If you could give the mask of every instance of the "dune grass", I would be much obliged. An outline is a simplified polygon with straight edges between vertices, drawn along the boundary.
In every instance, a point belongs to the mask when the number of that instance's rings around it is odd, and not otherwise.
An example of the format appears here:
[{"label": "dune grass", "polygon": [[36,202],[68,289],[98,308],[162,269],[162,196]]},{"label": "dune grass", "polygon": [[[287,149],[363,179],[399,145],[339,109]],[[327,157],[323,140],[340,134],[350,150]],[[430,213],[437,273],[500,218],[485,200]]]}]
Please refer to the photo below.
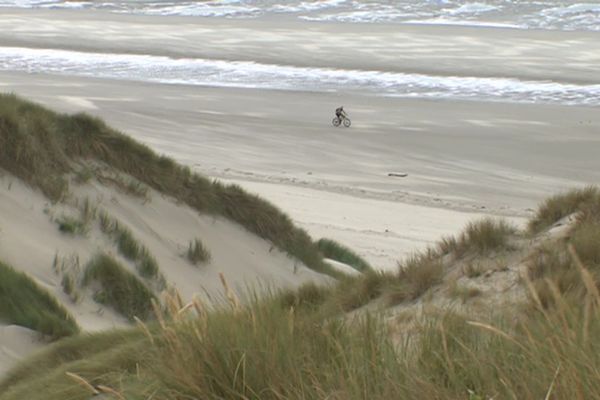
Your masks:
[{"label": "dune grass", "polygon": [[536,288],[537,299],[544,308],[556,307],[556,292],[574,301],[581,301],[588,290],[581,280],[581,272],[578,266],[578,260],[586,266],[590,273],[590,279],[594,281],[594,285],[600,287],[600,224],[596,221],[587,221],[576,224],[570,234],[566,239],[553,242],[539,247],[530,256],[528,262],[528,278]]},{"label": "dune grass", "polygon": [[155,258],[146,247],[141,244],[133,235],[133,233],[117,220],[110,217],[104,210],[99,213],[100,227],[103,233],[112,238],[115,242],[120,253],[129,260],[135,263],[136,269],[141,276],[148,279],[154,279],[159,282],[163,282],[164,278],[160,272],[160,269]]},{"label": "dune grass", "polygon": [[394,279],[392,274],[376,271],[367,271],[364,275],[358,276],[346,277],[340,280],[338,284],[335,288],[328,303],[330,308],[339,312],[340,310],[346,312],[354,310],[359,308],[382,295],[385,287]]},{"label": "dune grass", "polygon": [[388,282],[387,295],[389,304],[394,305],[406,301],[411,301],[417,299],[429,289],[442,281],[444,270],[440,257],[429,253],[425,252],[423,253],[418,253],[409,257],[403,262],[399,264],[399,271],[395,280]]},{"label": "dune grass", "polygon": [[282,291],[280,299],[281,304],[284,308],[297,310],[306,310],[313,311],[323,305],[331,296],[332,290],[325,286],[316,284],[313,282],[309,282],[302,285],[296,290],[292,290]]},{"label": "dune grass", "polygon": [[[117,348],[121,346],[143,338],[143,333],[135,328],[127,330],[115,330],[98,333],[84,333],[66,338],[52,344],[31,357],[20,363],[0,380],[0,396],[7,391],[8,387],[21,382],[23,388],[30,389],[32,393],[43,391],[43,386],[39,385],[37,379],[66,365],[97,356],[102,352],[112,348]],[[53,375],[56,379],[59,374]],[[34,395],[40,396],[41,392]],[[26,396],[22,398],[31,398]]]},{"label": "dune grass", "polygon": [[590,205],[596,204],[600,204],[600,190],[594,186],[589,186],[582,189],[575,189],[551,197],[545,200],[538,208],[535,215],[528,223],[528,228],[531,233],[538,233],[554,224],[561,219],[576,212],[581,211]]},{"label": "dune grass", "polygon": [[171,159],[157,154],[144,145],[109,127],[101,120],[85,114],[65,115],[56,113],[13,95],[0,95],[0,166],[43,192],[55,202],[67,194],[68,186],[64,177],[67,172],[77,172],[73,162],[89,160],[105,163],[121,173],[127,174],[149,187],[173,197],[178,200],[201,212],[221,215],[243,226],[251,232],[271,242],[276,246],[299,260],[311,269],[337,277],[342,275],[324,262],[318,248],[305,231],[295,226],[289,217],[276,207],[257,196],[249,194],[236,185],[225,185],[191,172],[189,168],[181,166]]},{"label": "dune grass", "polygon": [[[367,314],[353,320],[322,318],[313,312],[324,297],[314,288],[305,287],[297,297],[309,301],[292,309],[275,294],[245,305],[206,312],[199,302],[190,307],[177,303],[167,315],[159,314],[158,324],[127,331],[119,338],[115,333],[70,339],[22,365],[0,384],[0,400],[31,399],[57,400],[61,399],[86,400],[92,395],[77,382],[66,377],[65,372],[75,372],[93,385],[104,385],[124,398],[193,399],[364,399],[385,400],[393,398],[462,399],[514,398],[529,400],[549,398],[564,399],[583,399],[600,398],[597,372],[600,365],[600,298],[592,292],[585,293],[583,304],[559,297],[557,301],[564,305],[553,313],[536,311],[515,313],[515,309],[498,309],[490,321],[471,321],[450,311],[432,311],[414,319],[415,328],[393,336],[392,326],[378,316]],[[113,336],[116,343],[107,346]]]},{"label": "dune grass", "polygon": [[87,231],[87,227],[84,221],[78,218],[64,215],[56,219],[56,223],[58,224],[58,228],[60,232],[67,234],[76,235],[84,235]]},{"label": "dune grass", "polygon": [[[450,254],[457,258],[470,254],[477,256],[488,256],[491,252],[511,249],[510,238],[517,233],[516,229],[505,221],[501,219],[484,218],[478,221],[469,223],[463,232],[456,237],[448,237],[444,238],[434,246],[409,256],[404,260],[398,263],[398,272],[394,274],[375,273],[367,276],[344,280],[339,286],[345,285],[345,295],[338,295],[338,302],[342,304],[341,308],[346,311],[357,308],[378,297],[383,296],[388,305],[396,305],[404,302],[417,300],[431,288],[441,283],[444,276],[444,256]],[[473,274],[478,273],[472,269]]]},{"label": "dune grass", "polygon": [[187,252],[186,257],[193,265],[197,265],[202,263],[206,263],[211,260],[211,256],[210,252],[203,243],[200,239],[197,238],[189,243]]},{"label": "dune grass", "polygon": [[50,293],[40,287],[30,278],[26,275],[15,271],[12,267],[0,262],[0,322],[19,325],[37,331],[54,339],[79,333],[79,328],[75,321]]},{"label": "dune grass", "polygon": [[112,307],[121,314],[132,320],[135,317],[144,320],[151,316],[152,308],[152,302],[155,298],[154,294],[134,275],[129,272],[115,260],[111,257],[105,254],[98,254],[89,262],[85,268],[82,284],[88,286],[97,281],[98,286],[94,295],[94,299],[98,302]]},{"label": "dune grass", "polygon": [[489,217],[482,218],[484,219],[469,223],[461,234],[457,237],[445,237],[437,244],[437,250],[440,255],[448,254],[452,254],[457,257],[461,257],[468,253],[472,253],[480,255],[484,255],[492,251],[497,251],[510,249],[510,238],[517,233],[517,229],[503,219],[496,219]]},{"label": "dune grass", "polygon": [[324,257],[346,264],[361,272],[365,272],[372,269],[369,263],[349,248],[331,239],[322,238],[317,243],[318,248]]},{"label": "dune grass", "polygon": [[[70,356],[59,364],[58,348],[24,364],[0,384],[0,400],[29,399],[33,400],[86,399],[92,394],[76,381],[65,376],[65,372],[75,372],[93,385],[104,385],[126,399],[149,398],[177,400],[197,399],[364,399],[385,400],[394,398],[459,399],[599,399],[600,341],[599,245],[600,221],[592,219],[588,221],[580,220],[565,239],[553,239],[537,249],[531,257],[526,282],[530,291],[531,303],[520,308],[499,306],[484,321],[473,321],[450,310],[430,309],[409,318],[394,319],[393,314],[345,313],[386,294],[395,285],[400,285],[402,302],[421,295],[440,281],[443,254],[436,248],[407,258],[397,274],[371,272],[344,279],[329,287],[306,284],[295,291],[286,290],[261,296],[248,296],[249,302],[209,310],[197,300],[185,306],[176,295],[166,299],[166,313],[158,309],[157,322],[124,332],[132,338],[118,341],[108,348],[94,343],[95,337],[68,339]],[[478,296],[477,289],[450,284],[451,294],[463,302]],[[403,329],[403,321],[410,320],[409,329]]]}]

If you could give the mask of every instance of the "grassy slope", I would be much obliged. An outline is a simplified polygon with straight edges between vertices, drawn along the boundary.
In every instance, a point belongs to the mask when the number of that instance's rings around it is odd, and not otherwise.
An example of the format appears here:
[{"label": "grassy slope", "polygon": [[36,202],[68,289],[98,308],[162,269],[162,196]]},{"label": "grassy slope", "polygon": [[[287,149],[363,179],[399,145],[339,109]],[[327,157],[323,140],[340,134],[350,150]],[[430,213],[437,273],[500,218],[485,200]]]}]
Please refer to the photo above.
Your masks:
[{"label": "grassy slope", "polygon": [[68,184],[64,177],[65,173],[72,172],[75,160],[94,160],[104,162],[117,170],[132,176],[156,190],[174,197],[201,212],[219,214],[240,224],[250,231],[270,241],[283,250],[302,261],[309,268],[335,276],[340,275],[324,262],[318,248],[305,231],[294,226],[290,218],[277,208],[259,197],[249,194],[236,185],[223,185],[191,172],[189,168],[178,165],[172,159],[158,155],[147,147],[108,127],[100,120],[84,114],[68,115],[58,114],[14,95],[0,95],[0,168],[5,169],[44,192],[51,200],[58,200],[68,191]]},{"label": "grassy slope", "polygon": [[0,261],[0,321],[6,323],[27,327],[55,339],[79,332],[79,328],[74,320],[62,306],[55,300],[53,296],[33,282],[27,275],[17,272],[9,266]]},{"label": "grassy slope", "polygon": [[[397,275],[370,274],[345,280],[330,288],[307,285],[294,292],[278,293],[241,307],[232,302],[232,308],[206,313],[200,304],[185,308],[176,298],[171,298],[168,316],[160,315],[155,326],[74,339],[58,343],[44,354],[25,363],[0,384],[0,400],[27,399],[87,399],[90,392],[65,376],[65,371],[76,372],[91,383],[106,385],[129,399],[297,399],[368,399],[415,398],[480,400],[493,398],[542,399],[585,399],[600,398],[600,295],[597,290],[600,267],[600,202],[577,204],[578,221],[564,239],[546,245],[554,251],[564,250],[553,257],[543,254],[530,260],[531,302],[522,309],[497,309],[489,324],[474,324],[449,311],[432,312],[414,321],[413,328],[399,333],[381,318],[364,314],[359,323],[333,317],[353,298],[360,303],[379,296],[394,285],[422,290],[425,279],[416,272],[416,263],[430,263],[437,257],[462,257],[467,253],[490,255],[505,245],[506,226],[485,220],[472,225],[449,247],[446,239],[440,247],[407,260]],[[543,282],[549,301],[540,301],[541,291],[534,288]],[[108,350],[103,345],[113,335],[116,345]],[[566,250],[570,244],[585,266]],[[560,287],[564,279],[569,279],[568,285]]]}]

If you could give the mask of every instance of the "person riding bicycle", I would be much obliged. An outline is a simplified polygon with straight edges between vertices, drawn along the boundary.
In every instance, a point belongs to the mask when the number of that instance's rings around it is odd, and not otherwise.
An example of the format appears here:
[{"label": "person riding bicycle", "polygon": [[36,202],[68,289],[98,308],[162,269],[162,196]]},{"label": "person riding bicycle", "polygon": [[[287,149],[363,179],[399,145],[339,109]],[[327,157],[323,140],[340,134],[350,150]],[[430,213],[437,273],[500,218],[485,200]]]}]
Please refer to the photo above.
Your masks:
[{"label": "person riding bicycle", "polygon": [[341,123],[342,119],[347,118],[347,116],[343,108],[343,106],[341,106],[335,110],[335,112],[336,116]]}]

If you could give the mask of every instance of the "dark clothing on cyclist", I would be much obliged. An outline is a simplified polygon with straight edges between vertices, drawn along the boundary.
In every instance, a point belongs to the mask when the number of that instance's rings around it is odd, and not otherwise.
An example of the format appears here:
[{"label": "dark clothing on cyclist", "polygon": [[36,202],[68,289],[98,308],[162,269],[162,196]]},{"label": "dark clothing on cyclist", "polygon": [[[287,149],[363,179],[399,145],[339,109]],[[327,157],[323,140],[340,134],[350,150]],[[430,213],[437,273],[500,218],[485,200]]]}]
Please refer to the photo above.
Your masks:
[{"label": "dark clothing on cyclist", "polygon": [[345,118],[345,113],[343,109],[343,107],[340,107],[335,110],[336,117],[341,121],[344,116]]}]

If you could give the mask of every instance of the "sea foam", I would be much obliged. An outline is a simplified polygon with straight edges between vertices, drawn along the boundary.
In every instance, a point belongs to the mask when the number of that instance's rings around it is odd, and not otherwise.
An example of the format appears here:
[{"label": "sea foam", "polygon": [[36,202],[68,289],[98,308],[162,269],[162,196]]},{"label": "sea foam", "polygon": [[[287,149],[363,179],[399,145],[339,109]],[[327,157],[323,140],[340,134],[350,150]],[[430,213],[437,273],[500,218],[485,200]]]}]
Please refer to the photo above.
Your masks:
[{"label": "sea foam", "polygon": [[458,99],[531,103],[548,103],[574,105],[600,106],[600,85],[579,85],[556,82],[534,81],[524,81],[506,78],[474,77],[453,77],[378,71],[322,68],[310,68],[281,65],[201,59],[178,59],[161,56],[93,53],[59,50],[0,47],[0,70],[55,74],[176,84],[209,86],[326,92],[359,92],[366,95]]}]

